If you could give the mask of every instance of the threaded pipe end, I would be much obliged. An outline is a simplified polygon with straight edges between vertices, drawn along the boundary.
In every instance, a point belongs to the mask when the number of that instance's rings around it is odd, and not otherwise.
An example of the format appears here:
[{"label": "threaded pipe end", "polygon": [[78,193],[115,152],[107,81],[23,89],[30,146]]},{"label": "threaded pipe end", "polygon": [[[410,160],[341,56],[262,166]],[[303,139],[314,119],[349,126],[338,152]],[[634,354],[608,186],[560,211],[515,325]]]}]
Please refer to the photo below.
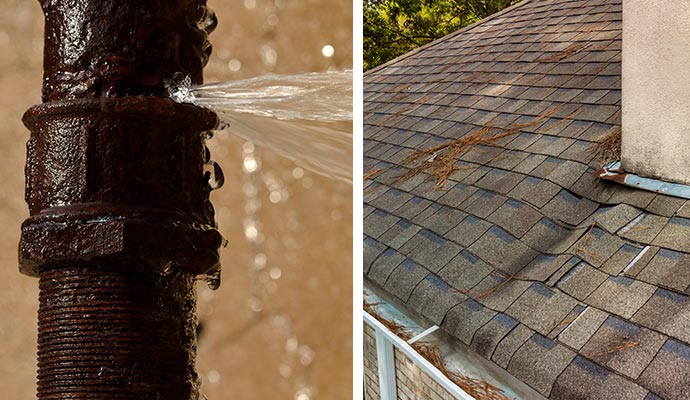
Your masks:
[{"label": "threaded pipe end", "polygon": [[70,399],[167,400],[197,400],[198,380],[194,364],[196,348],[196,331],[194,279],[190,274],[174,271],[162,276],[157,268],[141,268],[119,265],[115,266],[74,266],[57,268],[39,272],[38,391],[38,400]]}]

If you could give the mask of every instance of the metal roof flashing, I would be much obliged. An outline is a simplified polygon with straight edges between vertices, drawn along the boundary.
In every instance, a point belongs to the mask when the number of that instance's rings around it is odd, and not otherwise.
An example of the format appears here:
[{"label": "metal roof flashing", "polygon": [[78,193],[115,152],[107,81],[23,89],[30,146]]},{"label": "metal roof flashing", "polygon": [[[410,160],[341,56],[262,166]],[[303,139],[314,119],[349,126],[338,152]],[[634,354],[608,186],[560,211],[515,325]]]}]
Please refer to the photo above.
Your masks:
[{"label": "metal roof flashing", "polygon": [[625,172],[623,169],[620,161],[615,161],[607,164],[593,173],[599,178],[619,183],[630,187],[676,197],[690,199],[690,186],[682,184],[663,181],[658,179],[642,177],[634,174]]}]

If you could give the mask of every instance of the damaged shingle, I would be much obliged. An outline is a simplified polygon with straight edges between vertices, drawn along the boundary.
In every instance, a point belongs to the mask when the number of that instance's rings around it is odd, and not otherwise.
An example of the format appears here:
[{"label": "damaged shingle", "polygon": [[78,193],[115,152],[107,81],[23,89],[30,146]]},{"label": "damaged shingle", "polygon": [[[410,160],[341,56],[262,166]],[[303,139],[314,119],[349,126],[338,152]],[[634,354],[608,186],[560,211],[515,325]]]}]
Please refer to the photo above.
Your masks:
[{"label": "damaged shingle", "polygon": [[540,283],[533,283],[508,309],[506,313],[516,319],[546,336],[552,329],[556,327],[575,306],[578,303],[573,298],[558,291],[549,288]]},{"label": "damaged shingle", "polygon": [[666,340],[666,337],[648,329],[641,328],[617,317],[610,316],[582,349],[580,352],[597,363],[608,367],[632,379],[637,379],[645,368],[647,367]]},{"label": "damaged shingle", "polygon": [[[570,350],[535,332],[533,336],[523,344],[514,354],[507,368],[508,371],[544,395],[549,396],[554,383],[563,370],[565,370],[574,358],[576,354]],[[525,368],[525,366],[530,366],[530,368]]]}]

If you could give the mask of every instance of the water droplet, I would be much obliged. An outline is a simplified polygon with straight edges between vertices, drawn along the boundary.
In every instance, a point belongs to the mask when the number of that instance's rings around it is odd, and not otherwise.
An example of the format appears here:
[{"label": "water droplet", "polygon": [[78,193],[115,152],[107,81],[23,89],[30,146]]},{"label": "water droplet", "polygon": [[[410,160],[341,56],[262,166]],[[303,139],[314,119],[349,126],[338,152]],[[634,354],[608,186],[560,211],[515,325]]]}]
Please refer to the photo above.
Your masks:
[{"label": "water droplet", "polygon": [[282,277],[282,272],[280,268],[276,267],[273,268],[272,267],[269,273],[271,279],[275,280],[280,279],[281,275]]},{"label": "water droplet", "polygon": [[260,47],[260,54],[263,64],[270,67],[275,66],[277,59],[277,51],[267,44],[265,44]]},{"label": "water droplet", "polygon": [[276,204],[282,201],[282,196],[280,192],[278,191],[274,191],[270,193],[269,198],[270,202]]},{"label": "water droplet", "polygon": [[107,367],[103,366],[101,366],[99,371],[98,373],[98,377],[100,377],[104,376],[108,373],[109,369]]},{"label": "water droplet", "polygon": [[243,153],[246,154],[250,154],[254,152],[255,148],[254,144],[251,142],[246,142],[242,144]]},{"label": "water droplet", "polygon": [[245,229],[245,236],[247,240],[252,241],[256,240],[259,232],[258,231],[257,227],[252,223],[253,224],[246,224]]},{"label": "water droplet", "polygon": [[211,43],[207,41],[203,43],[202,50],[204,55],[203,60],[203,64],[206,65],[213,51],[213,47]]},{"label": "water droplet", "polygon": [[286,341],[286,350],[289,352],[294,352],[297,350],[298,346],[298,341],[296,338],[292,337]]},{"label": "water droplet", "polygon": [[256,7],[256,1],[254,0],[244,0],[244,7],[247,9],[252,9]]},{"label": "water droplet", "polygon": [[207,374],[207,378],[210,383],[214,384],[219,382],[221,378],[221,377],[220,373],[216,370],[210,370]]},{"label": "water droplet", "polygon": [[224,174],[219,164],[215,162],[213,162],[214,172],[215,183],[214,187],[211,188],[216,189],[217,189],[224,185]]},{"label": "water droplet", "polygon": [[333,57],[335,50],[333,46],[329,44],[330,45],[327,45],[323,46],[322,51],[322,55],[327,58]]},{"label": "water droplet", "polygon": [[312,363],[315,355],[314,351],[309,347],[305,345],[301,345],[299,350],[300,356],[300,361],[302,365],[306,366]]},{"label": "water droplet", "polygon": [[208,187],[212,190],[218,189],[223,186],[224,182],[224,174],[219,164],[214,161],[210,161],[210,162],[204,165],[204,179],[206,180]]},{"label": "water droplet", "polygon": [[257,160],[253,157],[246,157],[243,162],[243,168],[246,173],[250,173],[255,172],[258,168],[259,166]]},{"label": "water droplet", "polygon": [[277,315],[273,317],[272,321],[274,326],[281,328],[285,327],[287,324],[287,320],[285,316],[281,315]]},{"label": "water droplet", "polygon": [[304,175],[304,170],[300,167],[295,167],[292,171],[292,176],[296,179],[301,179]]},{"label": "water droplet", "polygon": [[232,72],[238,72],[241,68],[241,64],[240,60],[234,58],[229,61],[227,65],[229,70]]},{"label": "water droplet", "polygon": [[248,300],[249,306],[252,310],[253,311],[257,313],[262,311],[263,309],[263,305],[261,300],[257,297],[253,297]]},{"label": "water droplet", "polygon": [[221,266],[215,267],[204,275],[204,279],[209,289],[213,290],[217,290],[220,286],[221,282]]},{"label": "water droplet", "polygon": [[[252,214],[256,213],[259,209],[261,205],[261,201],[255,198],[251,200],[246,201],[244,209],[247,214]],[[256,194],[256,190],[246,190],[244,193],[248,195],[252,195],[252,193]]]},{"label": "water droplet", "polygon": [[290,366],[286,364],[282,364],[279,368],[279,372],[282,377],[286,378],[290,376],[292,371],[291,367]]},{"label": "water droplet", "polygon": [[210,131],[203,131],[201,134],[201,138],[204,143],[209,140],[213,138],[214,132],[209,130]]},{"label": "water droplet", "polygon": [[223,47],[217,51],[218,58],[222,60],[227,60],[228,58],[231,54],[230,50],[227,48]]},{"label": "water droplet", "polygon": [[[230,124],[227,122],[223,120],[220,120],[217,128],[215,129],[218,131],[223,131],[230,127]],[[225,134],[227,134],[227,132],[222,132]]]},{"label": "water droplet", "polygon": [[274,14],[270,14],[266,19],[266,23],[272,28],[273,28],[278,25],[279,19],[279,18],[277,14],[273,13]]},{"label": "water droplet", "polygon": [[295,394],[295,400],[311,400],[311,398],[307,390],[302,389]]},{"label": "water droplet", "polygon": [[198,28],[204,31],[208,34],[215,30],[218,24],[218,20],[214,11],[206,6],[202,6],[204,12],[202,17],[197,24]]},{"label": "water droplet", "polygon": [[307,177],[302,180],[302,186],[306,189],[310,189],[313,185],[313,181],[311,178]]},{"label": "water droplet", "polygon": [[267,259],[266,255],[262,253],[259,253],[255,255],[254,260],[254,266],[258,269],[262,269],[266,266]]}]

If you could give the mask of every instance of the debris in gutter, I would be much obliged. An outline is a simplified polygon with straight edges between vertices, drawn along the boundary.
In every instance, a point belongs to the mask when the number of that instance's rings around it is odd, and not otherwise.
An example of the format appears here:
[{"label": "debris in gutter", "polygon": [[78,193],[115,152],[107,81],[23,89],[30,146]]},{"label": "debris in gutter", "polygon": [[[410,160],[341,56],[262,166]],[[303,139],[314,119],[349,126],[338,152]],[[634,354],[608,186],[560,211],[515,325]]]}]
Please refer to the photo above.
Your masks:
[{"label": "debris in gutter", "polygon": [[[499,388],[492,385],[483,379],[477,379],[462,375],[448,370],[444,359],[437,346],[424,341],[417,341],[410,344],[416,351],[432,364],[447,377],[468,394],[478,400],[512,400]],[[413,336],[409,329],[394,321],[387,320],[379,314],[376,308],[376,304],[369,303],[365,298],[363,305],[363,309],[381,323],[394,334],[405,341],[409,341]]]}]

